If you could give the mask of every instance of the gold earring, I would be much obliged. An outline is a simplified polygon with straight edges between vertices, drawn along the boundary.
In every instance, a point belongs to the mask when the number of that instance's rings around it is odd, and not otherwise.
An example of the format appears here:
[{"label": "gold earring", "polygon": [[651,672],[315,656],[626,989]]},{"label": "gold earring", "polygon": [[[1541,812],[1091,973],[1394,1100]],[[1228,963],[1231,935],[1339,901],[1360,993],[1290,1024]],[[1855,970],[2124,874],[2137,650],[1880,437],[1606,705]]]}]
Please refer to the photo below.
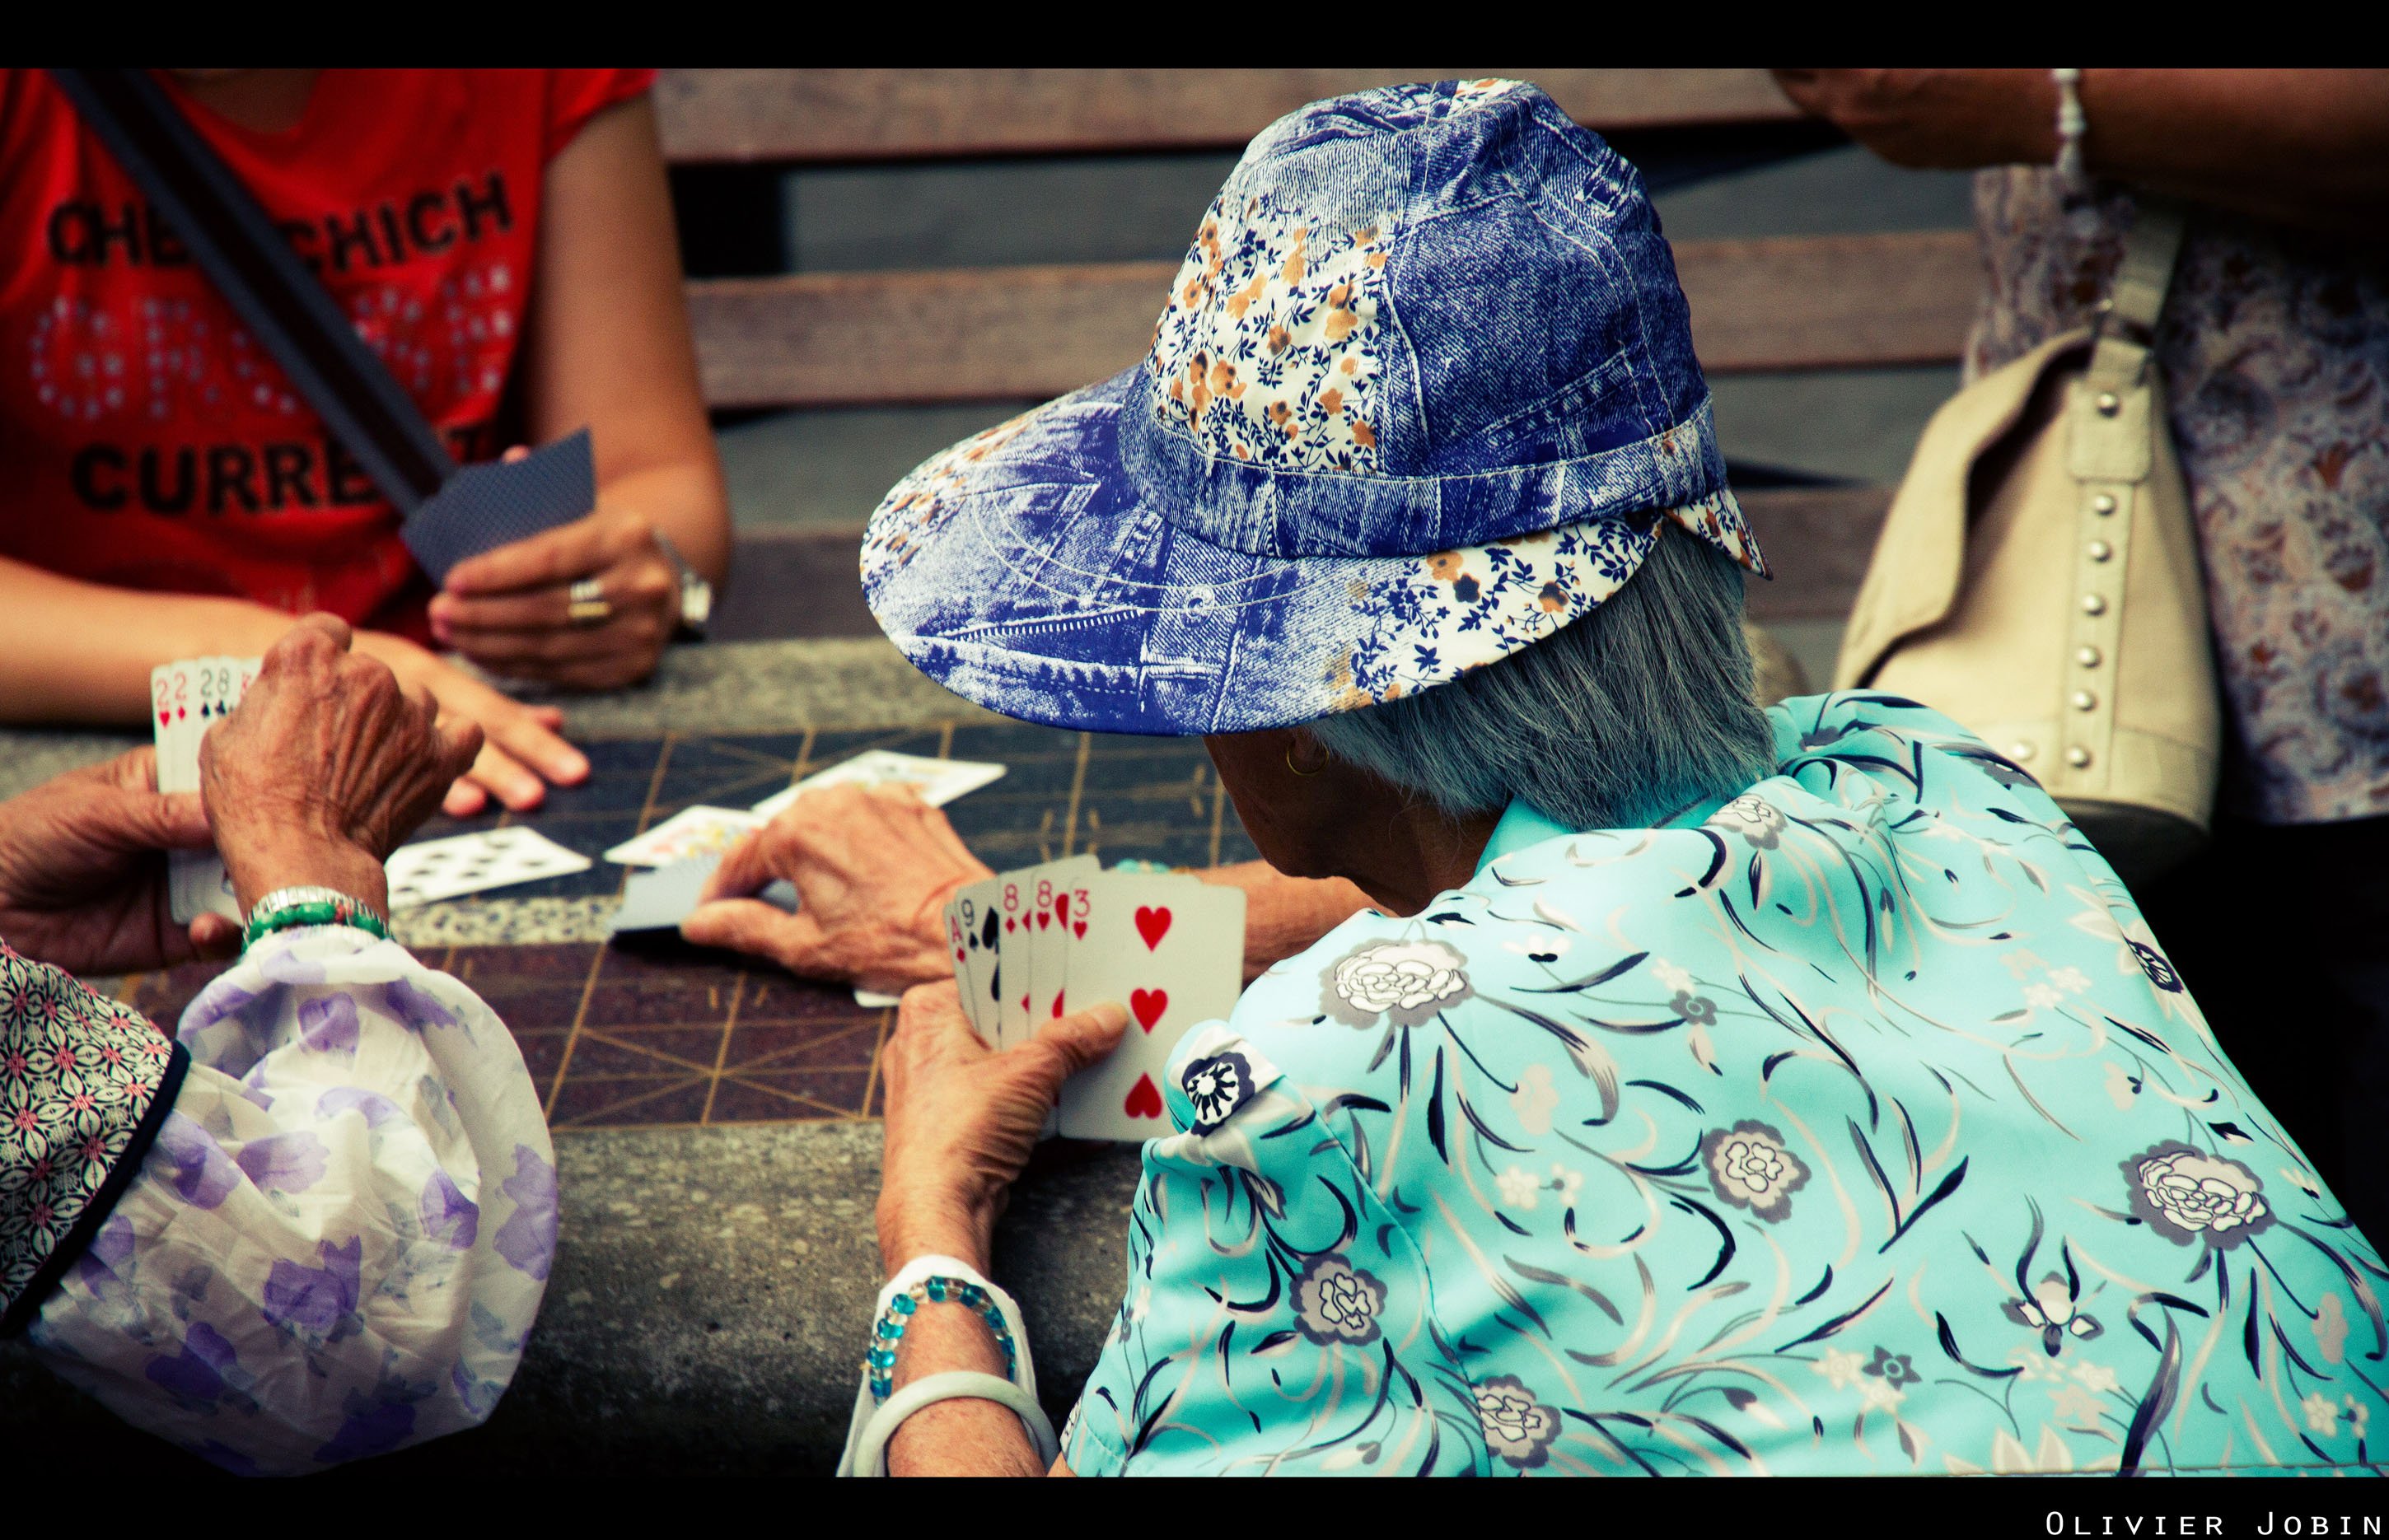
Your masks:
[{"label": "gold earring", "polygon": [[1298,777],[1311,777],[1322,773],[1325,768],[1324,761],[1317,768],[1307,770],[1303,769],[1295,762],[1293,755],[1293,746],[1290,743],[1284,756],[1286,766],[1290,772]]}]

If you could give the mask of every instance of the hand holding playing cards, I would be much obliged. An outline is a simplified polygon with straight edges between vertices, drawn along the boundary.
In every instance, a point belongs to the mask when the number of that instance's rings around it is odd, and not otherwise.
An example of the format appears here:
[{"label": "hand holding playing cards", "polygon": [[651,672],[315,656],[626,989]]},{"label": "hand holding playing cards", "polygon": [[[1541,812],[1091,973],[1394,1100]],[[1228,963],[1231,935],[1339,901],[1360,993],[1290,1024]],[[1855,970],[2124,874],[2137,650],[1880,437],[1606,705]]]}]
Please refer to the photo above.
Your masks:
[{"label": "hand holding playing cards", "polygon": [[992,1228],[1067,1077],[1103,1060],[1119,1042],[1130,1020],[1124,1008],[1109,1002],[1049,1022],[1023,1043],[1000,1052],[985,1046],[965,1013],[953,983],[917,986],[905,993],[884,1062],[888,1077],[882,1184],[875,1215],[884,1261],[890,1270],[928,1252],[953,1255],[985,1271]]},{"label": "hand holding playing cards", "polygon": [[[635,511],[602,506],[583,518],[474,556],[453,568],[428,611],[435,637],[492,672],[583,690],[609,690],[634,684],[650,675],[679,621],[679,575],[658,545],[653,522]],[[576,623],[572,617],[573,587],[591,579],[608,612],[593,623]]]},{"label": "hand holding playing cards", "polygon": [[[942,907],[958,887],[993,874],[967,850],[942,812],[928,806],[908,786],[867,787],[842,783],[806,793],[766,825],[731,847],[704,890],[704,901],[682,925],[683,935],[695,944],[726,948],[771,959],[793,974],[857,984],[865,989],[891,994],[952,974],[942,921]],[[793,914],[749,896],[774,879],[786,879],[798,889],[799,910]]]},{"label": "hand holding playing cards", "polygon": [[204,850],[211,842],[207,816],[197,795],[160,795],[155,785],[155,751],[146,746],[100,764],[64,774],[0,805],[0,935],[28,957],[78,973],[106,974],[161,967],[205,955],[228,955],[238,941],[239,927],[218,914],[202,914],[185,931],[168,914],[164,849]]},{"label": "hand holding playing cards", "polygon": [[301,619],[265,654],[260,673],[236,709],[209,732],[200,746],[201,786],[209,821],[244,913],[267,892],[289,885],[326,885],[387,910],[385,859],[429,814],[482,748],[482,731],[471,721],[442,724],[439,705],[427,690],[402,687],[389,667],[350,650],[350,628],[333,617],[319,615]]}]

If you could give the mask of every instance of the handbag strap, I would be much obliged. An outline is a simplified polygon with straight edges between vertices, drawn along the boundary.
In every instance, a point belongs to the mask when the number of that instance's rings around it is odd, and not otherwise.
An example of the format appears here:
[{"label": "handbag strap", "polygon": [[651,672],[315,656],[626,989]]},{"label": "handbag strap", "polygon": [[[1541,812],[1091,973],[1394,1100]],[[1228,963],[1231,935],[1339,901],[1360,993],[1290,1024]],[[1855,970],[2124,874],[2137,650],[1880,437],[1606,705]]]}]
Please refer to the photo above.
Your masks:
[{"label": "handbag strap", "polygon": [[2144,372],[2171,283],[2184,233],[2184,215],[2178,205],[2144,196],[2136,199],[2137,212],[2101,315],[2088,374],[2100,388],[2137,383]]},{"label": "handbag strap", "polygon": [[330,294],[306,269],[249,188],[201,137],[146,70],[50,70],[50,75],[84,121],[176,232],[216,289],[403,517],[438,491],[457,467],[418,406],[363,342]]}]

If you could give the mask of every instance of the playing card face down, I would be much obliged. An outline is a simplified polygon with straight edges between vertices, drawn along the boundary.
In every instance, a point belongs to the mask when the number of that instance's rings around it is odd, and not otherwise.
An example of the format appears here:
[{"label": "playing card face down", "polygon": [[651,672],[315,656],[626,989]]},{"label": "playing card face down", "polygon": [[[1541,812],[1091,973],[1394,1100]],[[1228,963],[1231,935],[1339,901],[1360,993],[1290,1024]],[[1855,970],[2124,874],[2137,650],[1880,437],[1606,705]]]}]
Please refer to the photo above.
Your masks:
[{"label": "playing card face down", "polygon": [[719,858],[760,822],[752,814],[735,809],[699,806],[688,808],[646,832],[605,852],[607,861],[635,866],[664,867],[703,857]]},{"label": "playing card face down", "polygon": [[872,749],[814,774],[754,805],[750,812],[767,821],[804,794],[826,786],[850,783],[864,785],[910,784],[928,806],[940,807],[1004,775],[1007,767],[996,763],[939,759]]},{"label": "playing card face down", "polygon": [[405,521],[400,534],[433,582],[441,582],[454,565],[488,550],[517,541],[587,515],[594,507],[594,457],[589,431],[584,428],[513,462],[493,462],[463,466]]},{"label": "playing card face down", "polygon": [[1069,916],[1063,1004],[1066,1014],[1110,999],[1127,1007],[1131,1019],[1125,1038],[1109,1058],[1070,1078],[1062,1091],[1057,1129],[1064,1137],[1141,1140],[1172,1132],[1162,1096],[1169,1057],[1179,1038],[1193,1025],[1228,1016],[1241,993],[1246,899],[1239,889],[1203,883],[1191,876],[1105,873],[1088,880]]},{"label": "playing card face down", "polygon": [[393,852],[387,864],[391,910],[504,886],[585,871],[594,863],[530,829],[517,825],[418,843]]},{"label": "playing card face down", "polygon": [[[629,936],[676,932],[682,922],[697,907],[706,881],[720,865],[721,855],[702,856],[655,869],[634,870],[626,879],[622,900],[610,923],[609,935]],[[762,888],[755,897],[793,913],[798,905],[794,885],[778,880]]]}]

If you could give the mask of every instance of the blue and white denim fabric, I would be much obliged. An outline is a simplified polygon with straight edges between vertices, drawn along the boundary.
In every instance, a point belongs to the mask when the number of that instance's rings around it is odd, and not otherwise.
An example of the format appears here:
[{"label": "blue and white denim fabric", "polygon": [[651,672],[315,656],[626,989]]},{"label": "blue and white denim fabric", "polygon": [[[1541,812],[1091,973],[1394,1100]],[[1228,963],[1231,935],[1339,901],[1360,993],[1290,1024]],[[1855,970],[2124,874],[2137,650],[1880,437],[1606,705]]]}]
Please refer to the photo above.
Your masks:
[{"label": "blue and white denim fabric", "polygon": [[56,1372],[130,1421],[235,1472],[297,1473],[388,1451],[483,1421],[509,1383],[545,1292],[557,1230],[556,1166],[537,1093],[512,1035],[470,988],[389,943],[342,926],[291,930],[264,938],[191,1003],[178,1031],[191,1063],[134,1176],[26,1328],[27,1342]]},{"label": "blue and white denim fabric", "polygon": [[1527,645],[1592,610],[1633,573],[1665,520],[1766,571],[1730,491],[1670,252],[1635,169],[1530,84],[1491,80],[1387,88],[1311,104],[1257,137],[1200,223],[1143,363],[943,452],[895,487],[875,515],[862,550],[864,590],[880,625],[918,668],[959,694],[1019,719],[1102,731],[1194,735],[1284,726],[1415,693]]},{"label": "blue and white denim fabric", "polygon": [[2324,1472],[2377,1462],[2369,1419],[2389,1412],[2382,1258],[2229,1062],[2119,882],[2034,783],[1940,715],[1890,696],[1837,694],[1773,707],[1775,774],[1657,830],[1570,832],[1517,805],[1496,831],[1475,878],[1408,919],[1364,912],[1251,985],[1227,1023],[1195,1028],[1174,1053],[1165,1098],[1179,1134],[1146,1145],[1118,1318],[1064,1436],[1064,1457],[1080,1474]]}]

